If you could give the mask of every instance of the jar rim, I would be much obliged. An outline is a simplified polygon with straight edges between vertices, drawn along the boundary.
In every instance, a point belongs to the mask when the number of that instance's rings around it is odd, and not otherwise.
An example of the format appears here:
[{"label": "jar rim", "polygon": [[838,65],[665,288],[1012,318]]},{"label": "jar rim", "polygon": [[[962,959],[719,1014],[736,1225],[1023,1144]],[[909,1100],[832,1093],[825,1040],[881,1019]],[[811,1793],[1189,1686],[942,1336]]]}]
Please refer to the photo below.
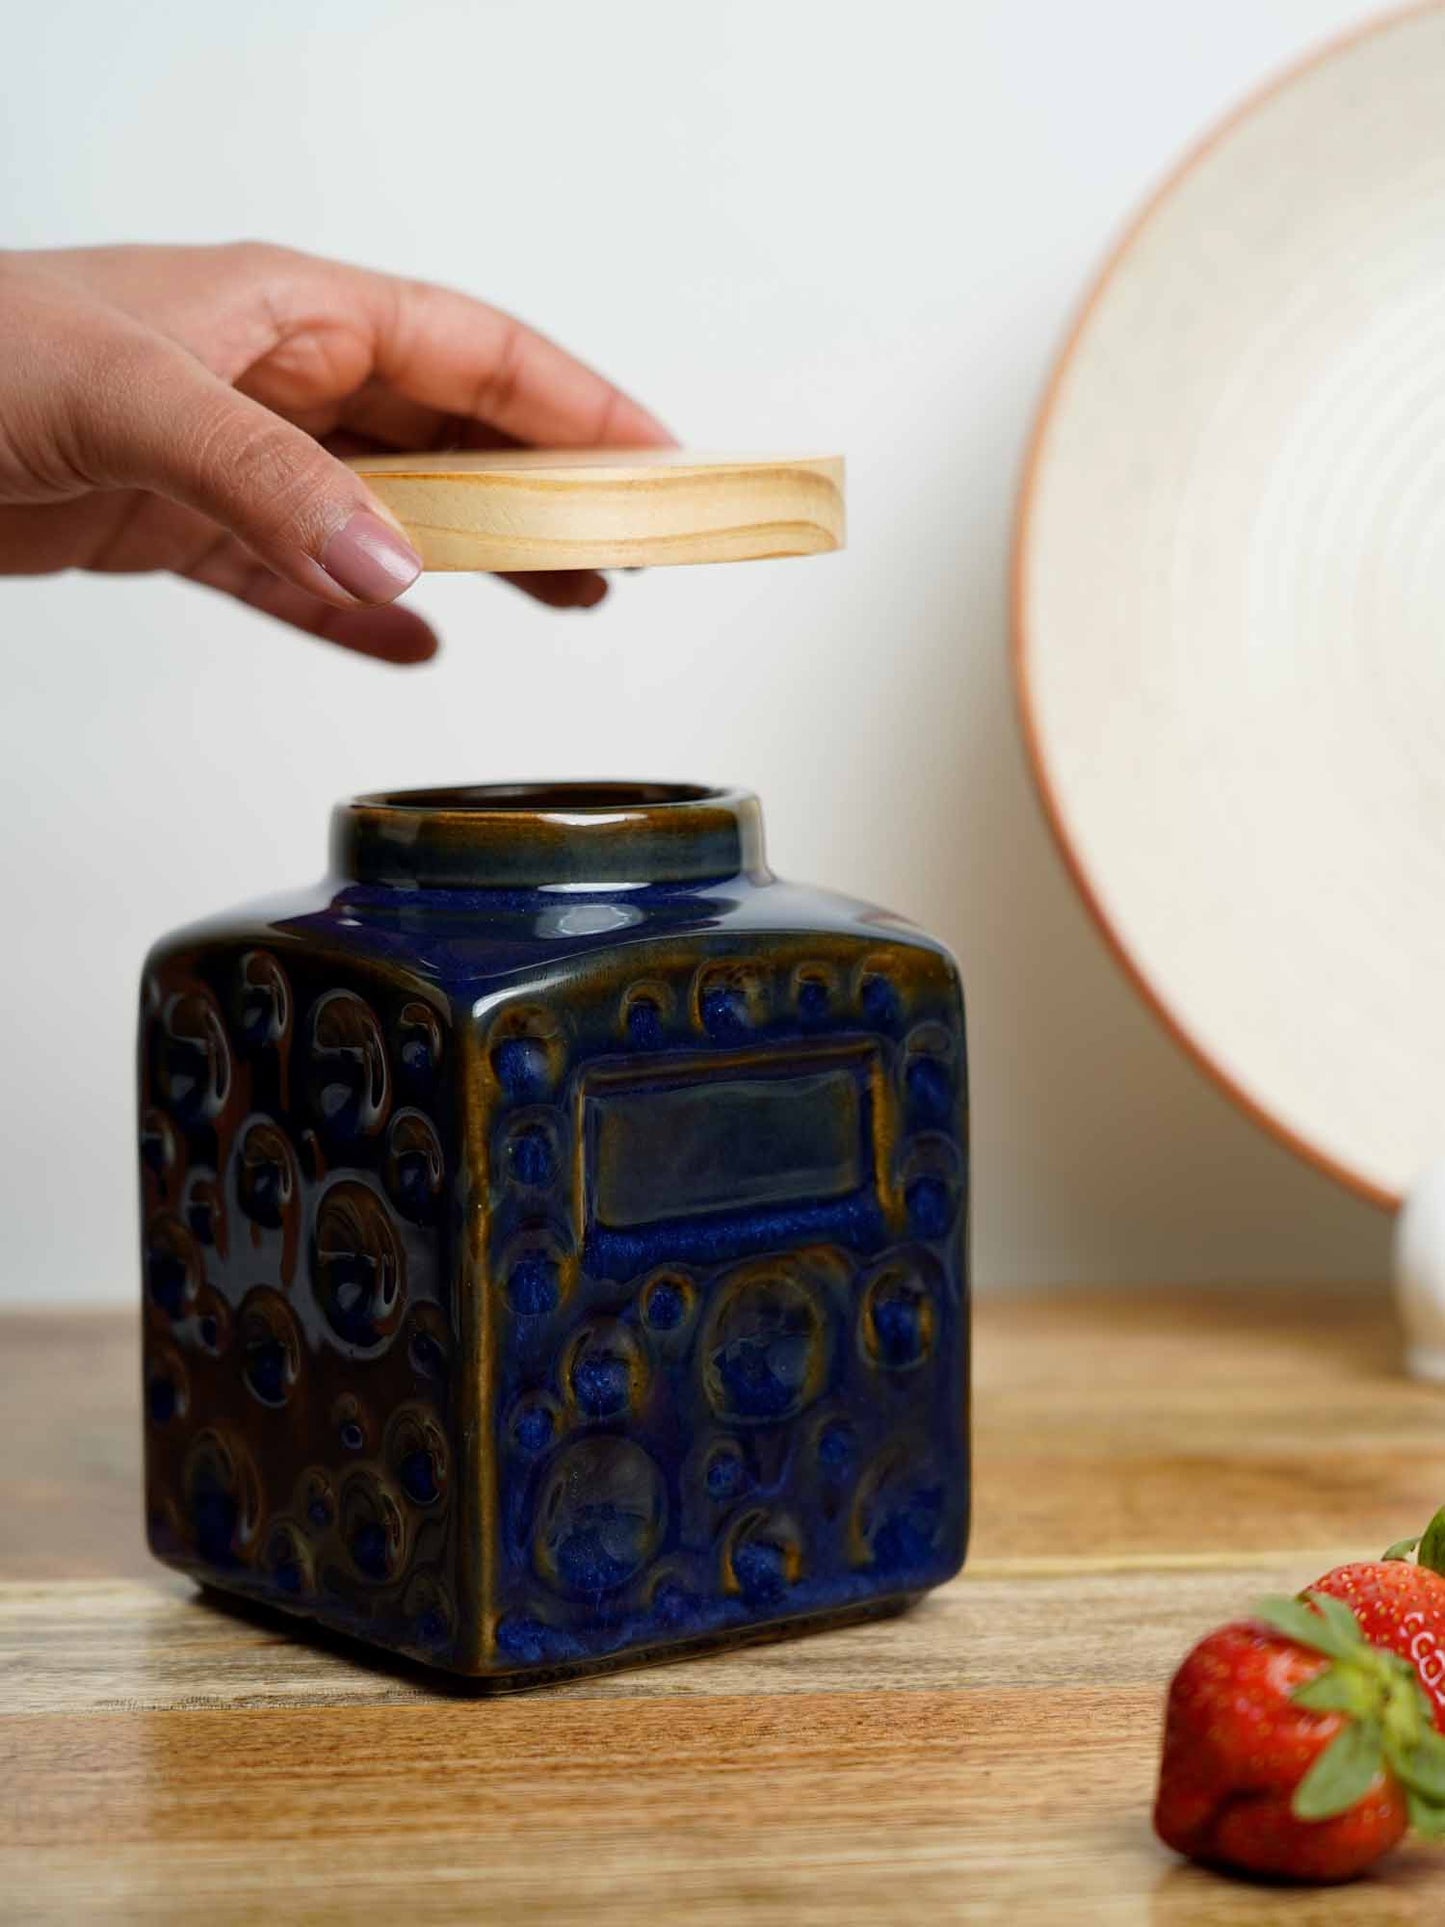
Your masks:
[{"label": "jar rim", "polygon": [[743,789],[653,781],[573,780],[448,786],[366,793],[338,806],[332,820],[332,867],[346,880],[418,888],[558,887],[611,889],[661,882],[694,882],[765,871],[761,814],[756,797]]},{"label": "jar rim", "polygon": [[350,807],[465,813],[505,811],[541,814],[647,809],[723,799],[741,792],[693,784],[608,780],[496,783],[433,787],[369,793],[353,798]]}]

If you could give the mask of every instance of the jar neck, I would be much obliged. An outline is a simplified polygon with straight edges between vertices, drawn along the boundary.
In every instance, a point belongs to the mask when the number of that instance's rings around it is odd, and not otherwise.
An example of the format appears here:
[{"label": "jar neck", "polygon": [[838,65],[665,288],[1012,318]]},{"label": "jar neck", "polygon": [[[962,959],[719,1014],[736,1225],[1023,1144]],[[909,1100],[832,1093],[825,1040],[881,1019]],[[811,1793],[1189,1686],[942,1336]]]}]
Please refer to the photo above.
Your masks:
[{"label": "jar neck", "polygon": [[416,889],[527,889],[620,890],[654,884],[697,884],[738,875],[766,876],[761,810],[756,797],[747,791],[645,783],[581,783],[489,785],[370,794],[339,805],[332,815],[331,848],[333,873],[348,881]]}]

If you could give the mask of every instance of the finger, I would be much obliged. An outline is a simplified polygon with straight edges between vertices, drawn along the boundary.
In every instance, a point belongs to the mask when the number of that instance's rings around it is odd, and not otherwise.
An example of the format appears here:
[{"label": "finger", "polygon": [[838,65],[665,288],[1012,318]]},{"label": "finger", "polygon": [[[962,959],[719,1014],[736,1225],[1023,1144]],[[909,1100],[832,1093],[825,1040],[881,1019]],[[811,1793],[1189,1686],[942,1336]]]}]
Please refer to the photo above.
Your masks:
[{"label": "finger", "polygon": [[592,369],[515,318],[450,289],[351,270],[374,328],[374,372],[412,401],[442,412],[485,423],[523,442],[541,446],[667,446],[675,439],[655,416]]},{"label": "finger", "polygon": [[544,605],[554,609],[590,609],[599,605],[610,592],[606,578],[594,571],[570,571],[499,572],[502,579]]},{"label": "finger", "polygon": [[[338,407],[336,433],[319,430],[329,447],[343,434],[367,438],[373,445],[405,451],[469,449],[482,450],[515,448],[522,445],[515,436],[473,418],[420,404],[380,380],[371,380]],[[314,425],[308,420],[304,425],[316,433]]]},{"label": "finger", "polygon": [[[610,590],[605,577],[594,571],[574,570],[570,571],[500,572],[502,579],[544,605],[556,609],[598,607]],[[387,445],[371,433],[359,434],[344,428],[326,436],[324,446],[342,458],[378,452]],[[456,418],[434,415],[433,427],[444,421],[463,431],[444,438],[465,447],[502,445],[510,440],[478,424],[458,424]],[[368,410],[362,410],[361,419],[376,423],[377,417]],[[408,444],[415,449],[429,445],[419,437]],[[394,424],[395,417],[389,414],[385,418]]]},{"label": "finger", "polygon": [[86,405],[70,424],[71,464],[94,487],[148,489],[210,517],[285,580],[335,606],[388,603],[410,586],[422,569],[419,555],[373,500],[360,479],[303,431],[215,377],[186,351],[162,336],[138,329],[106,344],[102,379],[85,385]]},{"label": "finger", "polygon": [[108,301],[182,342],[214,372],[320,434],[333,426],[335,405],[375,373],[410,399],[440,413],[485,422],[524,442],[552,446],[647,446],[668,444],[674,439],[651,412],[550,340],[506,314],[454,290],[393,277],[261,242],[169,250],[158,286],[153,249],[102,249],[52,257],[56,273],[70,273],[104,289]]},{"label": "finger", "polygon": [[297,629],[360,654],[401,666],[429,660],[438,651],[437,637],[422,617],[398,606],[334,608],[272,573],[234,542],[222,542],[186,572],[190,579],[226,594]]}]

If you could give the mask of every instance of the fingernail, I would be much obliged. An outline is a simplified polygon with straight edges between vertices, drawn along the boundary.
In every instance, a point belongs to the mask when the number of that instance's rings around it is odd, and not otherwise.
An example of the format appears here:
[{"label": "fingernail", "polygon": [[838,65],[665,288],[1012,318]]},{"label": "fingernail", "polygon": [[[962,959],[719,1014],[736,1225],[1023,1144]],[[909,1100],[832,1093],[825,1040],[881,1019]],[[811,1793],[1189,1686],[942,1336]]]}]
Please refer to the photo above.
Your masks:
[{"label": "fingernail", "polygon": [[586,583],[579,589],[578,600],[579,606],[590,609],[602,602],[608,594],[608,585],[604,579],[599,578],[591,582]]},{"label": "fingernail", "polygon": [[422,561],[409,542],[376,513],[360,508],[329,539],[320,558],[322,567],[343,589],[364,603],[377,604],[390,602],[412,585],[422,571]]}]

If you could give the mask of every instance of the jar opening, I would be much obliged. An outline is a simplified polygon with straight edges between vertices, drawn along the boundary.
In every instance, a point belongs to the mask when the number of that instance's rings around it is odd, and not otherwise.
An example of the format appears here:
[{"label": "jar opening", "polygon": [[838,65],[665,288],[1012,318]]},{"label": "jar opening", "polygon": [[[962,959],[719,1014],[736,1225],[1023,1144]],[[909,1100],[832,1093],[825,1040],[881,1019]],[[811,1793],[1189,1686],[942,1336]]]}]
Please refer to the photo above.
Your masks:
[{"label": "jar opening", "polygon": [[745,791],[660,782],[572,781],[477,785],[385,792],[363,796],[338,806],[332,821],[333,868],[343,879],[413,888],[518,888],[617,889],[652,883],[697,882],[765,872],[761,816],[756,797]]},{"label": "jar opening", "polygon": [[585,810],[610,810],[693,802],[724,797],[728,792],[697,785],[615,781],[562,782],[477,785],[387,792],[357,799],[358,803],[417,810],[567,812]]}]

